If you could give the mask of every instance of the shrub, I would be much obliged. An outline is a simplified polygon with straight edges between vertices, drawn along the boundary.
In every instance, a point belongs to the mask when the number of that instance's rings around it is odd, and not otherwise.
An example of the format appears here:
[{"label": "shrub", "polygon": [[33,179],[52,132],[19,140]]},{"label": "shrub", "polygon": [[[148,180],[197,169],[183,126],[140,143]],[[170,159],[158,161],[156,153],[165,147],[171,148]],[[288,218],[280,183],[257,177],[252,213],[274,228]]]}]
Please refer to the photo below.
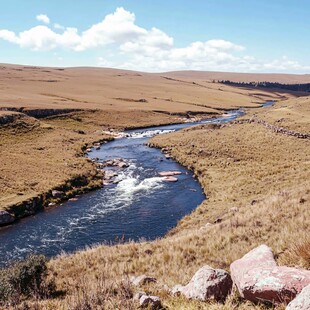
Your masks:
[{"label": "shrub", "polygon": [[33,296],[37,298],[45,297],[51,293],[54,290],[55,286],[53,281],[47,281],[47,260],[45,256],[41,255],[31,255],[25,260],[12,263],[9,267],[0,269],[0,303],[2,304],[19,302],[21,299]]}]

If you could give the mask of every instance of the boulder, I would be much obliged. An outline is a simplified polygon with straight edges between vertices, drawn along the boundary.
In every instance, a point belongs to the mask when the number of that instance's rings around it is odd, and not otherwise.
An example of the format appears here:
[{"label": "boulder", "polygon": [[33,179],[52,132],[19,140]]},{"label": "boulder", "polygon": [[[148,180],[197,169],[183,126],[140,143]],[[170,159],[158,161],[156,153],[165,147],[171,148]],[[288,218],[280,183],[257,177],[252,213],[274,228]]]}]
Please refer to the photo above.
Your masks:
[{"label": "boulder", "polygon": [[158,175],[163,176],[173,176],[182,174],[182,172],[180,171],[163,171],[158,173],[160,174]]},{"label": "boulder", "polygon": [[153,309],[151,310],[163,309],[160,298],[156,296],[142,295],[139,300],[141,309],[142,308],[144,308]]},{"label": "boulder", "polygon": [[15,221],[15,217],[8,212],[6,211],[0,211],[0,226],[5,225],[7,225],[13,223]]},{"label": "boulder", "polygon": [[255,302],[270,302],[275,304],[286,303],[290,302],[306,286],[310,283],[310,271],[306,270],[282,266],[277,266],[271,249],[265,245],[261,245],[248,253],[240,259],[232,263],[230,267],[232,278],[238,289],[241,296],[248,300]]},{"label": "boulder", "polygon": [[120,162],[118,165],[119,168],[125,168],[129,167],[129,164],[124,162]]},{"label": "boulder", "polygon": [[233,282],[229,274],[224,270],[218,269],[214,269],[207,265],[197,271],[196,273],[188,284],[182,288],[175,288],[176,292],[178,290],[189,299],[194,299],[202,301],[224,301],[232,289]]},{"label": "boulder", "polygon": [[286,308],[286,310],[310,310],[310,285],[309,285],[304,288],[303,289],[299,295],[292,301],[290,302]]},{"label": "boulder", "polygon": [[104,173],[104,178],[105,180],[109,180],[118,175],[117,172],[110,170],[106,170]]},{"label": "boulder", "polygon": [[130,279],[130,281],[133,285],[137,286],[142,285],[144,285],[148,283],[153,283],[157,282],[156,278],[145,275],[141,275],[137,277],[132,276]]},{"label": "boulder", "polygon": [[167,177],[163,177],[163,180],[167,182],[176,182],[179,180],[175,177],[171,176],[165,176]]}]

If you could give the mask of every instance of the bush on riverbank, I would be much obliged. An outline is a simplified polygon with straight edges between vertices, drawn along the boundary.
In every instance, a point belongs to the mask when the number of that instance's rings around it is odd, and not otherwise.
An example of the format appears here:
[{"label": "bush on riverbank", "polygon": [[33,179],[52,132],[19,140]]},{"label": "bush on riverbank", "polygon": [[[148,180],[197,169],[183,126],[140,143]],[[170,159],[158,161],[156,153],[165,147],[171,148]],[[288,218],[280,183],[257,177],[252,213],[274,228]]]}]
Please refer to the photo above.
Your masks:
[{"label": "bush on riverbank", "polygon": [[44,298],[50,296],[55,289],[54,280],[47,280],[47,260],[45,256],[41,255],[30,255],[27,259],[13,263],[9,267],[0,269],[0,305],[19,303],[23,298],[28,297]]}]

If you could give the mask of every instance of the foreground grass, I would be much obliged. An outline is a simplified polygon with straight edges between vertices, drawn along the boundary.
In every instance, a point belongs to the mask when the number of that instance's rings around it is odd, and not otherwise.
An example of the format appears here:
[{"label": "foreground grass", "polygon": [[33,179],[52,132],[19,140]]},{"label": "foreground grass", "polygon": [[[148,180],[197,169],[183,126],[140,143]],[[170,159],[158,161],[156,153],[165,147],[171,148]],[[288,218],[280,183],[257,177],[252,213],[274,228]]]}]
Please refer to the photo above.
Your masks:
[{"label": "foreground grass", "polygon": [[[197,270],[206,264],[228,270],[231,263],[256,246],[264,243],[272,247],[279,264],[309,268],[310,264],[309,238],[310,210],[310,173],[309,160],[310,148],[309,141],[275,134],[256,124],[228,124],[220,128],[216,126],[201,126],[152,139],[154,145],[165,148],[180,162],[194,171],[208,197],[199,207],[181,221],[168,237],[150,242],[130,243],[111,246],[106,245],[92,248],[69,255],[61,255],[53,259],[49,264],[49,275],[55,278],[58,290],[66,292],[64,296],[41,301],[27,301],[22,307],[28,306],[32,309],[136,309],[137,305],[131,298],[136,291],[141,289],[149,293],[158,295],[162,298],[164,306],[169,309],[265,309],[265,306],[248,303],[240,299],[237,294],[230,296],[224,305],[203,303],[170,296],[166,290],[165,285],[171,287],[178,283],[186,284]],[[129,275],[139,275],[144,273],[158,278],[158,283],[141,288],[133,288],[128,282]],[[278,306],[279,310],[286,307]]]},{"label": "foreground grass", "polygon": [[[141,288],[149,293],[161,296],[164,305],[169,309],[266,309],[261,305],[255,305],[243,302],[236,295],[229,298],[224,305],[216,304],[212,305],[200,302],[191,302],[181,298],[172,297],[165,291],[164,283],[170,287],[178,283],[186,284],[199,267],[207,264],[217,267],[228,269],[231,262],[244,254],[250,249],[262,243],[272,246],[279,262],[290,265],[307,266],[310,255],[305,256],[305,261],[295,249],[296,245],[307,239],[309,223],[309,183],[282,194],[282,192],[266,198],[254,206],[245,208],[222,222],[205,229],[193,229],[185,235],[169,237],[151,242],[132,243],[110,247],[102,246],[79,252],[73,255],[61,255],[50,262],[50,275],[55,277],[58,289],[67,292],[64,297],[37,302],[38,309],[136,309],[137,305],[131,299],[133,293],[137,290],[129,285],[127,280],[130,274],[149,274],[158,278],[158,284]],[[301,197],[305,200],[304,204],[299,201]]]}]

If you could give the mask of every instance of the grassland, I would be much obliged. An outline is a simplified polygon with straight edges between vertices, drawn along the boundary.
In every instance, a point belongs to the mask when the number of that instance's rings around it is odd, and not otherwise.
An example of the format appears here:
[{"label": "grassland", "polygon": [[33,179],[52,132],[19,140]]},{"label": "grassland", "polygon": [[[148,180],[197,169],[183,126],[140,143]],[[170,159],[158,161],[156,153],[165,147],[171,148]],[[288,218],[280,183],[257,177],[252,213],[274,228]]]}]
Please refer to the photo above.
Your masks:
[{"label": "grassland", "polygon": [[[220,84],[212,83],[215,73],[187,72],[154,74],[113,69],[93,68],[48,68],[8,65],[0,65],[0,107],[23,107],[27,109],[38,108],[63,108],[113,110],[122,111],[134,110],[145,111],[158,111],[170,113],[203,112],[215,112],[222,108],[230,109],[242,106],[249,106],[254,107],[266,99],[270,98],[279,99],[285,96],[290,97],[295,96],[294,94],[265,91],[258,91],[254,89],[239,89]],[[310,76],[293,75],[281,77],[283,80],[290,79],[301,83],[310,81]],[[256,75],[258,79],[273,80],[280,76]],[[246,80],[255,76],[235,74],[237,79],[238,75],[241,80]]]},{"label": "grassland", "polygon": [[[62,254],[49,262],[49,274],[56,279],[57,288],[63,295],[45,300],[29,300],[20,305],[20,309],[106,309],[137,309],[137,304],[130,298],[137,289],[128,284],[128,276],[146,274],[157,277],[159,283],[141,288],[149,293],[159,295],[167,309],[265,309],[264,305],[256,305],[245,302],[236,295],[231,296],[224,305],[188,301],[180,297],[172,297],[167,293],[165,285],[171,287],[178,283],[185,284],[200,267],[206,264],[216,267],[228,269],[231,262],[238,258],[257,245],[265,243],[272,247],[280,264],[310,268],[309,242],[310,208],[310,141],[275,133],[256,123],[238,123],[222,126],[204,125],[174,133],[153,138],[151,142],[154,146],[166,149],[177,161],[194,171],[207,196],[206,200],[195,210],[179,222],[177,226],[164,238],[149,242],[130,243],[113,246],[103,245],[68,255]],[[15,173],[0,188],[5,188],[7,196],[29,188],[27,176],[23,176],[18,169],[23,164],[31,174],[34,166],[38,174],[38,184],[33,185],[34,192],[61,182],[77,171],[88,173],[94,168],[81,155],[81,146],[94,140],[108,138],[102,134],[102,128],[122,128],[179,121],[177,114],[186,112],[178,101],[186,101],[181,89],[188,91],[190,106],[206,112],[201,105],[208,104],[209,113],[239,105],[258,106],[252,102],[264,98],[290,98],[278,103],[273,108],[249,110],[246,119],[256,112],[258,117],[274,124],[282,117],[282,125],[291,129],[309,132],[308,97],[297,98],[291,94],[268,93],[263,95],[255,90],[234,89],[208,82],[205,75],[197,74],[195,81],[190,73],[170,73],[165,79],[159,78],[160,83],[167,83],[168,87],[178,86],[164,96],[171,99],[163,102],[161,113],[146,109],[141,111],[141,102],[122,100],[116,100],[114,109],[78,112],[67,116],[41,120],[30,119],[18,121],[15,127],[9,126],[1,129],[1,159],[5,158],[7,167],[0,181],[14,169]],[[141,96],[133,96],[128,90],[125,95],[112,95],[116,98],[134,98],[138,100]],[[68,102],[66,108],[83,107],[81,103]],[[194,97],[196,88],[198,99],[201,91],[207,100],[201,102]],[[42,185],[41,175],[48,176],[50,184]],[[242,101],[227,101],[233,94]],[[222,100],[212,101],[212,91]],[[163,91],[162,84],[158,84],[157,92]],[[48,165],[54,169],[43,170]],[[47,106],[54,105],[50,102],[45,102]],[[57,171],[64,171],[58,177]],[[19,184],[17,176],[22,176]],[[80,135],[79,129],[86,133]]]},{"label": "grassland", "polygon": [[[180,122],[182,117],[195,113],[204,116],[221,114],[225,110],[241,106],[257,107],[266,99],[278,99],[295,96],[294,94],[237,89],[212,83],[207,74],[203,79],[199,74],[195,79],[190,74],[188,78],[171,77],[164,75],[109,69],[81,68],[47,68],[7,65],[2,65],[0,80],[0,117],[13,117],[14,121],[8,125],[0,127],[0,209],[8,209],[17,204],[37,196],[54,188],[61,187],[68,181],[81,176],[86,179],[84,189],[98,187],[95,166],[83,159],[82,147],[95,141],[110,139],[107,135],[102,134],[102,129],[122,129]],[[39,116],[48,109],[59,110],[70,109],[75,111],[62,116],[39,119],[28,116],[34,114]],[[8,111],[4,109],[14,109],[21,112]]]},{"label": "grassland", "polygon": [[[283,136],[277,136],[254,124],[236,124],[217,129],[206,127],[199,127],[184,131],[154,138],[152,142],[167,148],[173,147],[171,153],[181,162],[194,170],[209,198],[190,215],[184,218],[169,236],[152,242],[132,243],[114,246],[101,246],[71,255],[61,255],[50,262],[50,273],[56,277],[58,288],[68,292],[64,299],[54,299],[37,303],[39,309],[75,309],[100,308],[103,304],[106,309],[136,309],[137,305],[127,296],[133,289],[126,281],[129,275],[149,274],[158,278],[158,284],[142,288],[153,294],[160,295],[167,309],[266,309],[263,305],[248,304],[234,295],[223,305],[190,302],[182,298],[171,297],[165,290],[164,285],[172,286],[178,283],[185,284],[198,268],[206,264],[216,267],[228,269],[230,263],[257,245],[265,243],[272,247],[280,264],[310,268],[309,239],[309,203],[310,199],[309,182],[309,141]],[[195,146],[188,149],[187,145],[188,139],[192,142],[195,135]],[[276,309],[285,309],[280,306]]]}]

